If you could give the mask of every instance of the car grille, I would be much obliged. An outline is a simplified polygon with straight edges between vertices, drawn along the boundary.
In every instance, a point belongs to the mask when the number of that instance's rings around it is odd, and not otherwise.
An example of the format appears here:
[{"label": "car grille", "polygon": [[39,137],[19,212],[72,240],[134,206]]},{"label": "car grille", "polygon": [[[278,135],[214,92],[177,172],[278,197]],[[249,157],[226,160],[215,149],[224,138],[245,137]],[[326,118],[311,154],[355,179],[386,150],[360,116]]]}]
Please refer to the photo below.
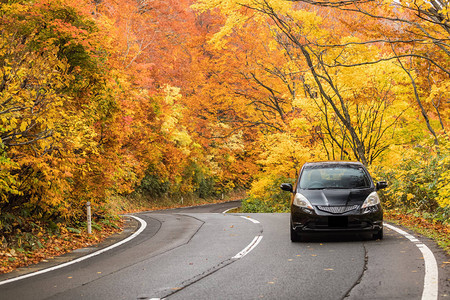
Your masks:
[{"label": "car grille", "polygon": [[322,211],[334,214],[340,214],[345,213],[350,211],[355,210],[359,208],[359,205],[353,205],[351,206],[317,206],[318,209]]}]

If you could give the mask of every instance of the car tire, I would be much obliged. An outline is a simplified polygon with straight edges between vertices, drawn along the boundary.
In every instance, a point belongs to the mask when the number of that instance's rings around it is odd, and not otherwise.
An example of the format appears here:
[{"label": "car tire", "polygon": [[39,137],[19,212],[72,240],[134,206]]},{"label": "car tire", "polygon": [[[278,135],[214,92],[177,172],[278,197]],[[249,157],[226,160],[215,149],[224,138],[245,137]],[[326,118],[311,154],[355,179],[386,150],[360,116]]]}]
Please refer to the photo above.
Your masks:
[{"label": "car tire", "polygon": [[291,242],[301,242],[302,240],[301,236],[293,229],[292,230],[292,226],[290,226],[290,234]]},{"label": "car tire", "polygon": [[383,229],[381,229],[375,234],[373,234],[373,239],[376,240],[382,240],[383,238]]}]

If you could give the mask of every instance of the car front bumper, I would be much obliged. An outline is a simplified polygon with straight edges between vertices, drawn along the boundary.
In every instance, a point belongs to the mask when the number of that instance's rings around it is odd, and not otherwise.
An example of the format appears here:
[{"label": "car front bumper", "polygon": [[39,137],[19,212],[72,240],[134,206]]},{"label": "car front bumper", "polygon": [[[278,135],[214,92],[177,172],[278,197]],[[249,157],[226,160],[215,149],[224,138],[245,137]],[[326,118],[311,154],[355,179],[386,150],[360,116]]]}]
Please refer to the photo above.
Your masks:
[{"label": "car front bumper", "polygon": [[365,213],[359,208],[353,211],[340,214],[327,213],[315,208],[314,211],[302,208],[292,205],[291,210],[291,226],[294,231],[298,233],[329,232],[352,232],[356,233],[360,232],[371,233],[376,233],[383,229],[383,212],[381,206],[372,209]]}]

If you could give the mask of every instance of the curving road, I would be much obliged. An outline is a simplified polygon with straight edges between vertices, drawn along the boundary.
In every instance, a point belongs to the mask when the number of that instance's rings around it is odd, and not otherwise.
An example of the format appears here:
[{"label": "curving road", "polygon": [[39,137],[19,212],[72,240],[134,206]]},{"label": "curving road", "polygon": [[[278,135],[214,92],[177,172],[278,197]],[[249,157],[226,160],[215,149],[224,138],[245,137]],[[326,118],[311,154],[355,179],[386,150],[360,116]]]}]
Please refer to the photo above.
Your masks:
[{"label": "curving road", "polygon": [[[437,282],[426,283],[427,279],[437,280],[429,275],[432,270],[421,249],[422,242],[412,241],[397,231],[386,228],[384,241],[374,241],[364,236],[326,236],[311,238],[304,243],[291,243],[288,230],[289,214],[223,214],[227,209],[239,205],[235,202],[174,210],[141,213],[135,215],[146,227],[139,235],[127,242],[100,254],[70,265],[38,275],[10,282],[4,280],[18,273],[0,275],[0,299],[212,299],[450,299],[449,272],[448,257],[426,241],[433,250],[439,274],[439,290],[432,288],[438,286]],[[80,255],[93,249],[75,251]],[[24,269],[21,273],[30,273]]]}]

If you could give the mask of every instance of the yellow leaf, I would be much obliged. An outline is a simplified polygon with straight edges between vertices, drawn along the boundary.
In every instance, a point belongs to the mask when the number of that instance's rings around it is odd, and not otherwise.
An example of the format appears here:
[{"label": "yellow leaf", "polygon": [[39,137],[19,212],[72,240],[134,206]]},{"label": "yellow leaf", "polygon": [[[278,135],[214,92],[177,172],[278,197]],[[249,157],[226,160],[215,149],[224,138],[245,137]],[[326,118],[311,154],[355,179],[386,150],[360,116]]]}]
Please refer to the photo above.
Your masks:
[{"label": "yellow leaf", "polygon": [[27,122],[23,121],[22,122],[20,126],[20,131],[22,132],[26,130],[27,128],[27,124],[28,126]]}]

